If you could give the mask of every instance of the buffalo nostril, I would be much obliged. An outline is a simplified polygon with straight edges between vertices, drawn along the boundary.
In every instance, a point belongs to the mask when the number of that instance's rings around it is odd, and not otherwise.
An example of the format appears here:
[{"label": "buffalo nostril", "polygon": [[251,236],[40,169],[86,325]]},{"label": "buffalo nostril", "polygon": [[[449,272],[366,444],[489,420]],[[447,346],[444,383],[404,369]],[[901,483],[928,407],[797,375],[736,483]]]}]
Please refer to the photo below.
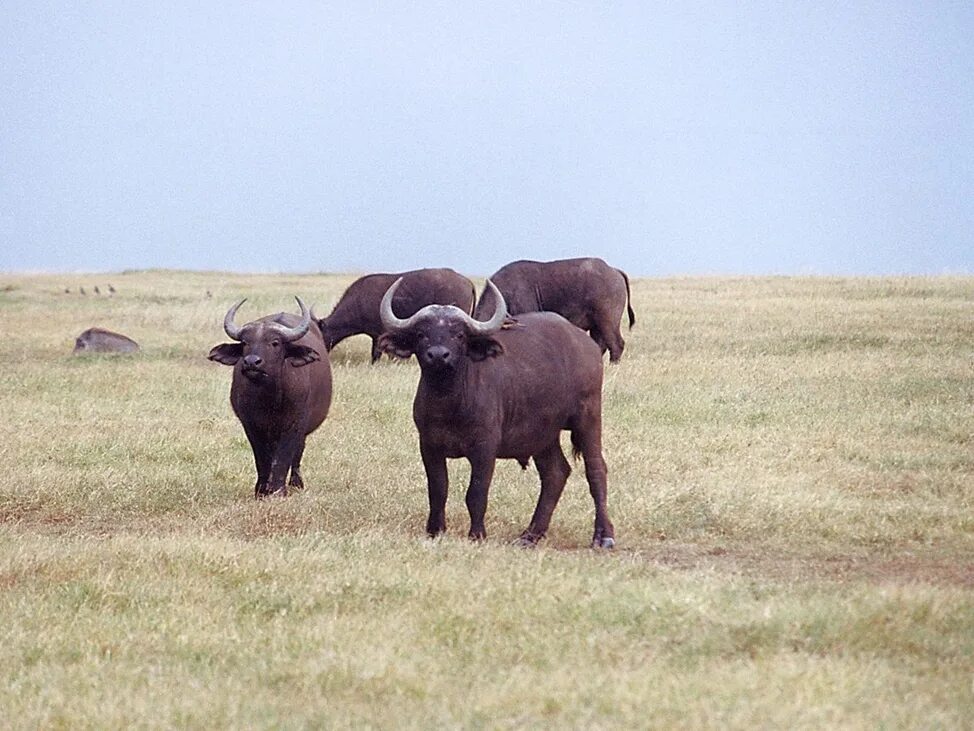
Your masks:
[{"label": "buffalo nostril", "polygon": [[448,348],[441,346],[435,346],[428,349],[426,356],[428,362],[433,363],[440,362],[445,363],[449,362],[451,355],[450,351]]}]

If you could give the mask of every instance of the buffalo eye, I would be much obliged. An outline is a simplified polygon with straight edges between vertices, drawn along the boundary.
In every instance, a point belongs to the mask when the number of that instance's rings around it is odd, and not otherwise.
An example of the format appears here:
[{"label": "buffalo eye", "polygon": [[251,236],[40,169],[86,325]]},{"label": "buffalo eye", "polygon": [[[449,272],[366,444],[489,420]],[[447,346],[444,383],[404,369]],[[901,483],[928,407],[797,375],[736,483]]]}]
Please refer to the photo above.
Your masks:
[{"label": "buffalo eye", "polygon": [[279,348],[281,344],[280,340],[272,340],[271,342],[271,346],[275,348]]}]

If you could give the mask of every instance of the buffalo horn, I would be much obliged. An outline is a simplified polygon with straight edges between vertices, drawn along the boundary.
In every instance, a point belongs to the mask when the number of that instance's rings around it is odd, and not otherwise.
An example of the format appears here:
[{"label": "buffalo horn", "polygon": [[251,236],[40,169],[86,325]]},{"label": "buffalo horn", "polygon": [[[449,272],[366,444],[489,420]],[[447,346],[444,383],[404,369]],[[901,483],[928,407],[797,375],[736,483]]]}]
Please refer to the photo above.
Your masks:
[{"label": "buffalo horn", "polygon": [[496,303],[495,311],[492,317],[488,320],[484,322],[476,320],[466,313],[460,310],[470,332],[475,334],[484,335],[489,335],[499,331],[508,316],[508,312],[505,301],[501,293],[491,280],[487,279],[486,282],[487,287],[493,292]]},{"label": "buffalo horn", "polygon": [[488,321],[482,322],[476,320],[460,308],[450,305],[427,305],[408,318],[404,319],[398,318],[392,310],[392,302],[394,293],[402,280],[401,276],[385,293],[380,304],[380,317],[383,327],[387,331],[407,330],[416,322],[432,312],[439,311],[447,311],[452,315],[458,317],[466,324],[468,331],[474,334],[488,335],[498,331],[501,327],[508,315],[505,301],[501,293],[491,281],[487,279],[487,286],[493,291],[497,304],[494,315]]},{"label": "buffalo horn", "polygon": [[225,331],[230,338],[236,341],[241,341],[241,329],[234,324],[235,315],[241,305],[247,300],[245,298],[230,308],[225,315],[224,324]]},{"label": "buffalo horn", "polygon": [[421,314],[425,314],[425,307],[406,319],[400,319],[394,313],[392,307],[393,296],[396,290],[399,286],[403,278],[399,277],[387,290],[380,303],[380,320],[384,329],[389,332],[408,329],[419,319]]},{"label": "buffalo horn", "polygon": [[285,341],[290,342],[294,341],[304,336],[308,331],[310,327],[311,319],[310,313],[308,309],[299,297],[295,297],[301,311],[301,320],[296,326],[292,327],[276,324],[276,328],[281,334]]}]

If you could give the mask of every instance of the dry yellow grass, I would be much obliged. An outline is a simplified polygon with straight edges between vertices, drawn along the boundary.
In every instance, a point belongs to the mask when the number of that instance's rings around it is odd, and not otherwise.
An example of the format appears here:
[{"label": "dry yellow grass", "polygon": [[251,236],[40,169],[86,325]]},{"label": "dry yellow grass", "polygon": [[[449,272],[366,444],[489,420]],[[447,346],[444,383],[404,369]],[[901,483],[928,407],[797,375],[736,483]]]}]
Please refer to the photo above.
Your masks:
[{"label": "dry yellow grass", "polygon": [[[502,462],[492,487],[485,546],[465,541],[464,464],[451,465],[450,535],[434,542],[423,537],[427,496],[409,409],[419,371],[413,363],[368,365],[368,340],[351,339],[333,352],[335,396],[331,417],[309,441],[304,470],[309,490],[285,501],[253,502],[251,452],[227,402],[230,371],[204,360],[208,347],[224,339],[220,323],[227,306],[244,295],[250,316],[292,307],[295,293],[325,313],[352,276],[245,275],[156,271],[106,275],[0,275],[3,418],[0,422],[0,633],[0,708],[9,727],[632,727],[964,727],[974,705],[974,278],[702,278],[633,281],[637,322],[620,365],[605,367],[605,436],[610,508],[620,544],[612,553],[587,550],[593,510],[580,469],[572,476],[542,549],[527,552],[507,545],[527,523],[537,495],[536,473]],[[138,357],[71,357],[72,338],[93,324],[119,330],[144,345]],[[90,291],[109,282],[118,290],[111,298]]]}]

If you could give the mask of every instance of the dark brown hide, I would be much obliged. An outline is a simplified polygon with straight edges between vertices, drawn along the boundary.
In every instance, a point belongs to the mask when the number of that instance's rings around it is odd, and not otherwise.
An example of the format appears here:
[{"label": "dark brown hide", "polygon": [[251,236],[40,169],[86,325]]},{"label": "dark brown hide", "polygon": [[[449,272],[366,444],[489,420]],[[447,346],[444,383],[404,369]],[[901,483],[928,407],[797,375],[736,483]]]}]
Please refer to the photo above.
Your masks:
[{"label": "dark brown hide", "polygon": [[447,458],[467,458],[472,469],[465,501],[470,515],[470,538],[486,538],[485,521],[488,492],[497,458],[511,458],[525,465],[532,456],[541,478],[541,493],[531,521],[519,542],[531,546],[544,536],[571,469],[560,445],[560,431],[569,429],[575,454],[584,457],[586,475],[595,506],[594,547],[614,546],[614,530],[606,510],[606,468],[601,446],[601,394],[603,371],[600,350],[588,336],[555,313],[523,314],[516,324],[489,335],[472,336],[465,322],[447,308],[435,308],[407,329],[387,332],[380,339],[380,347],[399,358],[415,354],[422,370],[412,414],[419,434],[421,456],[426,470],[430,510],[426,531],[432,536],[446,531],[445,509],[448,487]]},{"label": "dark brown hide", "polygon": [[124,335],[100,328],[90,328],[81,333],[76,339],[73,351],[75,354],[92,353],[128,353],[140,351],[139,345],[132,339]]},{"label": "dark brown hide", "polygon": [[[557,312],[581,329],[587,331],[600,347],[603,354],[608,350],[611,362],[618,362],[626,345],[620,330],[620,321],[624,311],[628,311],[629,329],[635,324],[635,315],[631,306],[629,280],[624,271],[612,268],[600,258],[578,258],[545,262],[522,260],[505,265],[490,278],[503,295],[511,315],[541,311]],[[485,291],[475,311],[475,317],[480,318],[493,311],[495,304],[489,291]]]},{"label": "dark brown hide", "polygon": [[306,437],[321,425],[328,413],[332,389],[330,365],[320,330],[312,319],[306,334],[290,343],[281,336],[281,325],[291,329],[300,324],[301,318],[293,314],[281,313],[261,318],[239,329],[240,342],[217,345],[210,352],[207,358],[234,367],[230,396],[231,405],[244,428],[253,451],[257,472],[255,497],[277,494],[286,495],[289,486],[300,489],[304,486],[300,470]]},{"label": "dark brown hide", "polygon": [[468,313],[472,312],[476,296],[474,285],[470,280],[449,268],[415,270],[399,274],[380,273],[363,276],[350,284],[328,317],[317,320],[329,352],[345,338],[359,334],[367,334],[372,340],[371,362],[376,362],[382,355],[377,343],[383,330],[379,317],[379,304],[382,297],[392,284],[401,277],[403,281],[396,291],[393,303],[393,312],[400,317],[408,317],[428,304],[454,305]]}]

